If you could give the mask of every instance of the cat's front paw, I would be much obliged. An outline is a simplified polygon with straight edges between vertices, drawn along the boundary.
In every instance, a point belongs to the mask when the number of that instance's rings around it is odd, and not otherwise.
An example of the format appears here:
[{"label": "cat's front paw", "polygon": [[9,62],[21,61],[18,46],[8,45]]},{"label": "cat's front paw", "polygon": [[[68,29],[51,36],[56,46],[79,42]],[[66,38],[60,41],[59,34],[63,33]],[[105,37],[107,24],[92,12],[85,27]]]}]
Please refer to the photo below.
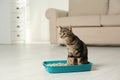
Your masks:
[{"label": "cat's front paw", "polygon": [[67,65],[74,65],[74,58],[68,58],[67,61]]}]

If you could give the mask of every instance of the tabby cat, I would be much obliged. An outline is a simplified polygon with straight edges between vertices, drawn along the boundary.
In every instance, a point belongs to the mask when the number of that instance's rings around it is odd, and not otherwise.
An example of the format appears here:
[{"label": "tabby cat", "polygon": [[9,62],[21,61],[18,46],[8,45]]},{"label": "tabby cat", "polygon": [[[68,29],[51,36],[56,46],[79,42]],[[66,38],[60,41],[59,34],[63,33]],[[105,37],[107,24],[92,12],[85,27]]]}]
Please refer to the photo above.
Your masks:
[{"label": "tabby cat", "polygon": [[83,64],[87,64],[88,62],[88,50],[86,44],[75,35],[72,31],[72,27],[63,27],[59,26],[60,27],[60,31],[59,35],[60,33],[60,38],[64,39],[65,40],[68,52],[67,65],[72,65]]}]

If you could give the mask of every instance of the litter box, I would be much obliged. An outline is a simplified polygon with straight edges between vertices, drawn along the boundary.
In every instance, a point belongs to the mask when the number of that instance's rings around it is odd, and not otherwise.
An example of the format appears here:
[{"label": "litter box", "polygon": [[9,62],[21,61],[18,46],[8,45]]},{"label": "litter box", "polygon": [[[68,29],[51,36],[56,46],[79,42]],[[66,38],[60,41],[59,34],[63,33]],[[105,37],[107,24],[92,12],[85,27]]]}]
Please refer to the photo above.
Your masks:
[{"label": "litter box", "polygon": [[47,72],[52,73],[61,73],[74,72],[80,72],[87,71],[91,71],[92,65],[92,64],[93,63],[89,62],[86,64],[73,65],[69,65],[68,67],[68,65],[64,66],[49,66],[49,64],[54,64],[61,63],[65,64],[68,62],[65,60],[56,60],[54,61],[45,61],[43,62],[43,66],[44,66]]}]

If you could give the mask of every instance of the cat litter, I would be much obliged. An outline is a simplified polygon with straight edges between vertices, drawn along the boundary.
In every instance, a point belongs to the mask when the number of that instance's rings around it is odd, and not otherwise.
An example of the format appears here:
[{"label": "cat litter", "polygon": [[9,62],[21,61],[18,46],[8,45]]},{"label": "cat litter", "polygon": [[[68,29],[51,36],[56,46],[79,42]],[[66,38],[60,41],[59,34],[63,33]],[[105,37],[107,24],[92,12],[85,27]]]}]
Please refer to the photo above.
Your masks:
[{"label": "cat litter", "polygon": [[61,63],[55,63],[51,64],[47,64],[47,66],[67,66],[67,64]]},{"label": "cat litter", "polygon": [[43,62],[43,66],[44,66],[47,72],[52,73],[62,73],[73,72],[77,72],[90,71],[92,67],[92,63],[90,62],[87,63],[89,64],[85,64],[73,65],[67,65],[67,61],[65,60],[56,60],[54,61],[45,61]]}]

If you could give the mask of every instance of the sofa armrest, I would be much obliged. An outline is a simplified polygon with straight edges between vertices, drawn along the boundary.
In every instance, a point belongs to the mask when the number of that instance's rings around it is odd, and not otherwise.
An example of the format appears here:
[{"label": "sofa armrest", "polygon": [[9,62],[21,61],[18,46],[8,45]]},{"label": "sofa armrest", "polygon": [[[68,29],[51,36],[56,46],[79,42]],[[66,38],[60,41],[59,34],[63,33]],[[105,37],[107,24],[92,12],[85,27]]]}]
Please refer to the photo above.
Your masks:
[{"label": "sofa armrest", "polygon": [[56,28],[57,25],[56,24],[57,18],[62,17],[68,16],[68,12],[66,11],[56,9],[50,8],[46,11],[46,16],[48,20],[49,18],[49,23],[50,29],[49,27],[50,31],[50,43],[54,43],[52,44],[57,43],[57,26]]},{"label": "sofa armrest", "polygon": [[63,10],[56,9],[52,8],[50,8],[46,11],[46,15],[47,19],[51,19],[60,17],[64,17],[68,16],[68,12]]}]

